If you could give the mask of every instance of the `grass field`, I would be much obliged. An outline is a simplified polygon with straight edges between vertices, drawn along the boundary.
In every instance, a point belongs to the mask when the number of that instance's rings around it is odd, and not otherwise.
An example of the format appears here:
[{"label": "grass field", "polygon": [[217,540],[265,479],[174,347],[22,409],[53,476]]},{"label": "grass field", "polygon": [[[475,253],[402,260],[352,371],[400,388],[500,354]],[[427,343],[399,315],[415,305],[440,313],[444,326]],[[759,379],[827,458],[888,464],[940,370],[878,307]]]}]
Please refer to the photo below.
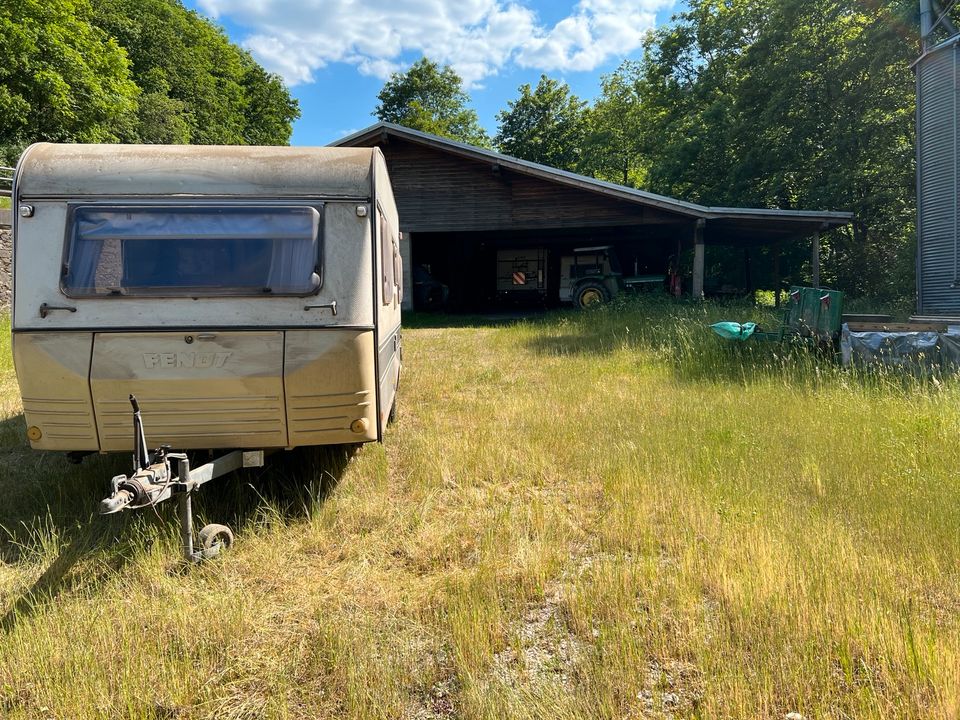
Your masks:
[{"label": "grass field", "polygon": [[422,319],[406,333],[400,418],[383,446],[367,446],[345,466],[337,454],[294,454],[264,476],[221,480],[200,492],[199,513],[236,529],[236,548],[219,560],[185,570],[179,563],[173,508],[106,520],[93,516],[110,474],[126,470],[126,459],[89,458],[81,467],[28,449],[9,352],[8,325],[0,327],[0,709],[3,718],[781,718],[794,711],[808,718],[957,718],[960,714],[960,382],[844,372],[827,359],[779,346],[725,346],[704,328],[708,321],[749,318],[759,310],[651,304],[556,314],[521,322]]}]

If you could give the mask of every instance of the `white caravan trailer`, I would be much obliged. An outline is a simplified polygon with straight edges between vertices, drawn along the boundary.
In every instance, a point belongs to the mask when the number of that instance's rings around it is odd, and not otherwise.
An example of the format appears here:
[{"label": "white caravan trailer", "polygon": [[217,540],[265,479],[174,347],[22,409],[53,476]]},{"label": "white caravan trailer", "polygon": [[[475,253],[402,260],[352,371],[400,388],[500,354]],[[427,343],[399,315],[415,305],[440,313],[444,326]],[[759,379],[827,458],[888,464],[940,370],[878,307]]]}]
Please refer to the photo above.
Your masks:
[{"label": "white caravan trailer", "polygon": [[[15,174],[13,352],[31,446],[74,453],[135,451],[134,475],[114,478],[114,493],[101,508],[105,512],[154,504],[178,492],[188,500],[192,487],[240,465],[262,462],[260,450],[379,441],[394,406],[400,371],[400,293],[402,286],[397,212],[383,156],[378,149],[354,148],[68,145],[40,143],[25,150]],[[191,472],[184,455],[164,448],[238,450]],[[131,433],[131,402],[137,431]]]}]

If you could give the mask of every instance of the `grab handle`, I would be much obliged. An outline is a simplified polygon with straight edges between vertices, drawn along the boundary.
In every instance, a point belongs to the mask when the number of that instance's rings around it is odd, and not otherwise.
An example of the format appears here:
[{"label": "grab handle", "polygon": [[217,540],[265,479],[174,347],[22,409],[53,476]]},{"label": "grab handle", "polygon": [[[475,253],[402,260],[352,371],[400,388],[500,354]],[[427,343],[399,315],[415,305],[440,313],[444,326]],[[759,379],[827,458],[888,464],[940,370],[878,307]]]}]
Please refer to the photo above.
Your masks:
[{"label": "grab handle", "polygon": [[337,302],[338,301],[334,300],[328,303],[312,305],[307,305],[303,307],[305,311],[313,309],[331,309],[333,317],[337,315]]},{"label": "grab handle", "polygon": [[67,311],[73,313],[77,312],[77,307],[51,305],[47,303],[41,303],[39,310],[39,314],[41,318],[46,318],[51,311],[58,310]]}]

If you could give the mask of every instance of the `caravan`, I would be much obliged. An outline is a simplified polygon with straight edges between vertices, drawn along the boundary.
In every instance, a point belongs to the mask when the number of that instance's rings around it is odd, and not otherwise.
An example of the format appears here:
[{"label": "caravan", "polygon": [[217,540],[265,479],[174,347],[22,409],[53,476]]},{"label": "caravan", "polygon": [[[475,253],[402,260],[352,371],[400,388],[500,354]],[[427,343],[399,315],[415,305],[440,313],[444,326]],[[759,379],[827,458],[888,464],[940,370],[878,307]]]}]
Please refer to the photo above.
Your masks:
[{"label": "caravan", "polygon": [[[256,458],[256,451],[314,445],[349,444],[380,440],[395,406],[401,361],[400,308],[402,279],[397,212],[383,156],[376,148],[335,148],[63,145],[40,143],[25,150],[15,174],[13,352],[31,446],[78,454],[136,450],[142,468],[171,462],[145,448],[248,450],[244,458]],[[139,406],[138,437],[131,441],[131,402]],[[149,490],[134,490],[130,506],[152,502]]]}]

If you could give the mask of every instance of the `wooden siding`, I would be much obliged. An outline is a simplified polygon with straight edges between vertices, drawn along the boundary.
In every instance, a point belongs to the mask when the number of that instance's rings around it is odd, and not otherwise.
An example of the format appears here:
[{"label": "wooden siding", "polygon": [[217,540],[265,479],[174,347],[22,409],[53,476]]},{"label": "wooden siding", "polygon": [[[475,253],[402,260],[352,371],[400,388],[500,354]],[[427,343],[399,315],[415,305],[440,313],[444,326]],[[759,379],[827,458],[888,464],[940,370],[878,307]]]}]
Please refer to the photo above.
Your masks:
[{"label": "wooden siding", "polygon": [[607,197],[601,194],[557,184],[513,172],[490,163],[476,161],[396,138],[380,146],[386,157],[403,230],[407,232],[441,232],[579,228],[673,223],[690,224],[688,218]]}]

